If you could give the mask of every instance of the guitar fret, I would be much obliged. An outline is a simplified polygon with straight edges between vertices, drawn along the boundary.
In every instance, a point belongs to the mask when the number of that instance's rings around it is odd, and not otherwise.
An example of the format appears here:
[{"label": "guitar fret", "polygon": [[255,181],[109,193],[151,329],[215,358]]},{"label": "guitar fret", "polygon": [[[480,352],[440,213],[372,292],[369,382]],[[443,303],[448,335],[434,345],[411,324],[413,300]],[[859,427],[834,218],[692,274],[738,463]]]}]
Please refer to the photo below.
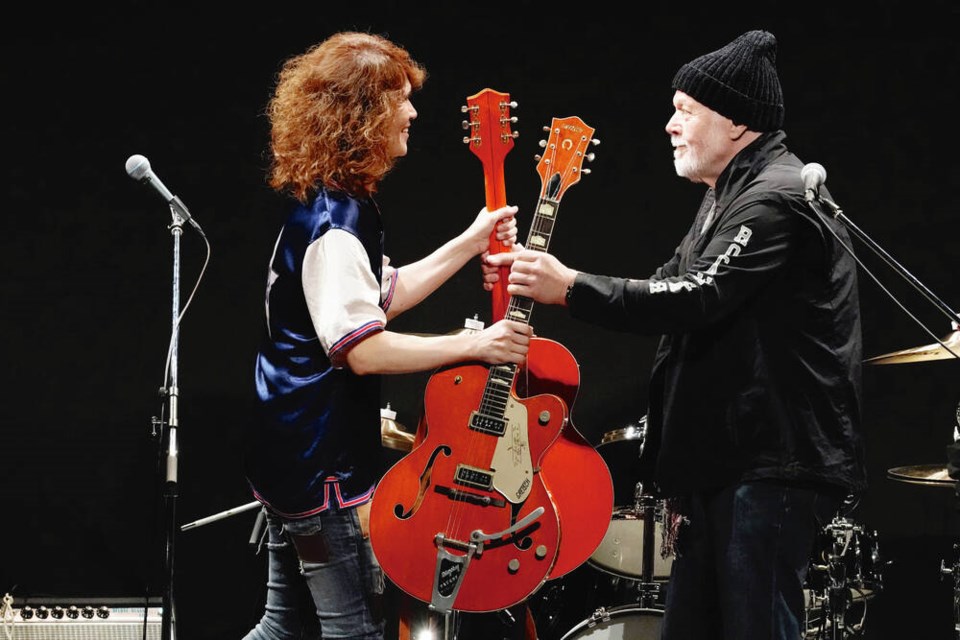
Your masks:
[{"label": "guitar fret", "polygon": [[528,315],[525,311],[517,309],[513,309],[511,304],[511,310],[507,313],[511,318],[519,322],[528,322]]}]

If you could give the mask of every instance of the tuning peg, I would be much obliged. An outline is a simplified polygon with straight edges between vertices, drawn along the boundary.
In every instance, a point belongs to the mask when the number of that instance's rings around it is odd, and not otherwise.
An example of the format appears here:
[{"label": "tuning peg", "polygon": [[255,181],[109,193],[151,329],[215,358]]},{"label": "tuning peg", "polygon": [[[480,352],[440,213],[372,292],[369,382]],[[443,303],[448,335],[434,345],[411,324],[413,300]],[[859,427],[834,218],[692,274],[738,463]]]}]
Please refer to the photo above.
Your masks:
[{"label": "tuning peg", "polygon": [[581,174],[590,174],[591,172],[592,171],[588,168],[582,168],[580,171]]},{"label": "tuning peg", "polygon": [[516,101],[511,101],[508,103],[501,103],[501,106],[508,106],[513,109],[517,108],[518,105]]},{"label": "tuning peg", "polygon": [[540,147],[545,148],[547,144],[546,140],[542,140],[542,138],[538,143]]},{"label": "tuning peg", "polygon": [[592,162],[595,158],[595,154],[591,152],[592,153],[589,153],[584,156],[586,160]]},{"label": "tuning peg", "polygon": [[472,108],[467,105],[462,105],[461,107],[461,111],[462,113],[466,113]]},{"label": "tuning peg", "polygon": [[594,146],[599,145],[601,141],[598,139],[594,138],[590,141]]},{"label": "tuning peg", "polygon": [[535,154],[534,156],[534,160],[537,162],[539,162],[542,158],[542,156],[538,154]]},{"label": "tuning peg", "polygon": [[469,121],[464,120],[463,122],[462,120],[461,127],[465,130],[466,130],[470,128],[471,124]]}]

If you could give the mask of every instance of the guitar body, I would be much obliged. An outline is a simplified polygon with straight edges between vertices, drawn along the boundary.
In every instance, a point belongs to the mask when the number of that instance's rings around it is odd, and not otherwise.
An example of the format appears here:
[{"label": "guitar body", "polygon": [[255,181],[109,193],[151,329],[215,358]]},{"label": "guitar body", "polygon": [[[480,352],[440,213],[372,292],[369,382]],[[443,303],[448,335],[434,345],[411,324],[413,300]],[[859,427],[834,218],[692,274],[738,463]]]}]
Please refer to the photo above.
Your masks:
[{"label": "guitar body", "polygon": [[[370,526],[371,545],[387,577],[404,592],[439,609],[480,612],[501,610],[523,601],[547,580],[560,546],[560,525],[557,511],[539,472],[543,454],[558,438],[568,418],[566,404],[555,395],[543,394],[521,399],[512,393],[502,414],[507,417],[502,435],[471,427],[482,398],[489,371],[487,365],[469,364],[438,370],[427,383],[418,441],[407,455],[389,469],[379,483],[371,503]],[[475,544],[471,551],[472,533],[479,531],[488,536],[513,531]],[[526,517],[532,519],[521,527],[514,527]]]},{"label": "guitar body", "polygon": [[[542,461],[541,475],[556,507],[560,521],[562,534],[559,552],[548,579],[559,578],[586,562],[599,546],[610,525],[614,504],[614,489],[608,466],[599,453],[568,420],[561,431],[560,437],[550,445]],[[542,338],[532,338],[525,366],[518,373],[517,392],[519,396],[549,394],[559,396],[569,408],[573,406],[579,387],[579,366],[571,352],[558,342]]]}]

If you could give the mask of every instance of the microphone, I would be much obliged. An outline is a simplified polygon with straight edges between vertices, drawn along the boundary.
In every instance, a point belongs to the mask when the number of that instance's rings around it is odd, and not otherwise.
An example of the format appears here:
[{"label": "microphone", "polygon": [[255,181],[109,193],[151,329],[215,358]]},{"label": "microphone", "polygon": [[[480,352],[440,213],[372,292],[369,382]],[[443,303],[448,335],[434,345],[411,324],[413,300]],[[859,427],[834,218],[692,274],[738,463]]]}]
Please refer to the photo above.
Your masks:
[{"label": "microphone", "polygon": [[160,196],[168,203],[174,211],[198,230],[203,236],[203,231],[197,222],[193,219],[184,203],[168,189],[153,171],[149,161],[144,155],[134,154],[128,158],[125,165],[126,171],[130,177],[139,182],[148,184],[155,189]]},{"label": "microphone", "polygon": [[820,163],[809,163],[804,165],[801,171],[801,178],[803,181],[805,192],[805,201],[812,202],[815,198],[819,196],[819,188],[826,182],[826,170]]}]

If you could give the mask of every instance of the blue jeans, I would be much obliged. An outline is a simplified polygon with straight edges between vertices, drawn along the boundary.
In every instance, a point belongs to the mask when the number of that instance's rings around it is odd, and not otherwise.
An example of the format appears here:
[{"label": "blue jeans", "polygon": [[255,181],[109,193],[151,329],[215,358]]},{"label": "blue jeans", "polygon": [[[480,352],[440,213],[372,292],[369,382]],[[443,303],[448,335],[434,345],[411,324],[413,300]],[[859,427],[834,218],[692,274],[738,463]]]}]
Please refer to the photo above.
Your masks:
[{"label": "blue jeans", "polygon": [[287,520],[267,511],[268,580],[265,613],[258,624],[245,636],[245,640],[301,640],[309,638],[328,640],[347,638],[362,640],[383,640],[384,625],[381,600],[384,589],[384,576],[373,554],[369,539],[362,534],[356,508],[323,513],[303,519]]},{"label": "blue jeans", "polygon": [[683,512],[688,519],[681,527],[677,541],[677,550],[667,587],[665,611],[662,627],[662,640],[798,640],[802,636],[805,608],[803,587],[820,525],[829,523],[840,506],[841,496],[770,482],[757,481],[737,484],[718,491],[691,495]]}]

